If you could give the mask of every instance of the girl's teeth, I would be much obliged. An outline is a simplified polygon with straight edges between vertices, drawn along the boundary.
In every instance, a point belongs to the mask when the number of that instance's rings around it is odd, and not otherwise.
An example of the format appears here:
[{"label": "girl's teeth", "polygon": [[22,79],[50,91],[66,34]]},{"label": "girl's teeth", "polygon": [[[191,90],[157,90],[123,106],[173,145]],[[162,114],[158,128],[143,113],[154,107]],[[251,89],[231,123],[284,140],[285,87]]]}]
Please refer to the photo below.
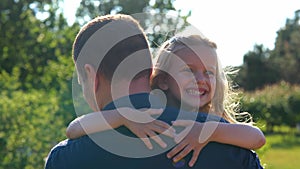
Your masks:
[{"label": "girl's teeth", "polygon": [[188,94],[197,95],[202,95],[206,92],[203,91],[199,92],[201,91],[193,89],[188,89],[187,92]]}]

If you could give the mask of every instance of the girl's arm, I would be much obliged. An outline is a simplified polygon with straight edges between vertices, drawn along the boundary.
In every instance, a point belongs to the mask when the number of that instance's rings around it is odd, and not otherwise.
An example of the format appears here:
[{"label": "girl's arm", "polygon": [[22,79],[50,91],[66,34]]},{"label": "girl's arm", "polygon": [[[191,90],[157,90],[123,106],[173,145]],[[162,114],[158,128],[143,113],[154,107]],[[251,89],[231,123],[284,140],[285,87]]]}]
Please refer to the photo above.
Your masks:
[{"label": "girl's arm", "polygon": [[145,111],[141,111],[134,109],[124,107],[116,109],[105,111],[90,113],[79,117],[72,121],[67,128],[66,133],[67,137],[72,139],[80,137],[84,135],[93,133],[112,129],[117,128],[123,125],[129,129],[143,141],[149,149],[152,149],[152,145],[149,139],[150,138],[156,142],[162,147],[168,146],[158,137],[156,133],[161,133],[168,136],[172,137],[175,132],[167,123],[155,119],[150,115],[157,115],[162,113],[163,109],[148,109]]},{"label": "girl's arm", "polygon": [[123,117],[115,110],[109,110],[107,111],[95,112],[80,116],[73,120],[68,126],[66,132],[66,136],[71,139],[73,139],[89,134],[93,133],[107,130],[116,128],[122,125],[122,121]]},{"label": "girl's arm", "polygon": [[260,148],[264,145],[266,141],[265,137],[263,133],[258,127],[250,125],[244,124],[237,124],[223,123],[219,123],[217,127],[210,140],[213,141],[228,144],[234,145],[248,149],[256,149]]},{"label": "girl's arm", "polygon": [[181,126],[186,128],[174,137],[175,142],[178,143],[167,155],[168,158],[173,158],[175,162],[181,159],[186,156],[189,152],[193,151],[193,156],[189,163],[191,167],[194,165],[199,155],[201,150],[205,145],[211,141],[238,146],[248,149],[256,149],[262,147],[265,143],[265,136],[259,128],[252,126],[244,124],[235,124],[215,122],[211,121],[209,122],[201,123],[190,120],[178,120],[172,123],[175,126]]}]

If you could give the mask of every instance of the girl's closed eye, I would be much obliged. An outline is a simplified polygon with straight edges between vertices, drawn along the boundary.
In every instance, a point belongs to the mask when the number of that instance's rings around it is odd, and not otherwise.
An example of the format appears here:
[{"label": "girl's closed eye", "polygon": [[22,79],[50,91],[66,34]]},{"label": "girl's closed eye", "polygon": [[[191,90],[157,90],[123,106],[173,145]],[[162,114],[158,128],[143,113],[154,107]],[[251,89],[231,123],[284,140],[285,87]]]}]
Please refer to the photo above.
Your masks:
[{"label": "girl's closed eye", "polygon": [[189,67],[183,67],[181,70],[181,72],[192,72],[192,69]]},{"label": "girl's closed eye", "polygon": [[207,70],[206,69],[205,74],[209,76],[214,76],[215,74],[213,71]]}]

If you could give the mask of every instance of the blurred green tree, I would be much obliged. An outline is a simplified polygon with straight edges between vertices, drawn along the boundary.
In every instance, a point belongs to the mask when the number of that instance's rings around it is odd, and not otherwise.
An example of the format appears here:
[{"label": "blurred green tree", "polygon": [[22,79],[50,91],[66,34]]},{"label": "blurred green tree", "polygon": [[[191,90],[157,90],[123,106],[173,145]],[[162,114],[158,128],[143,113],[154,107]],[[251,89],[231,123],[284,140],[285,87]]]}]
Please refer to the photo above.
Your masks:
[{"label": "blurred green tree", "polygon": [[[68,25],[63,15],[59,6],[62,0],[1,0],[0,5],[0,96],[0,169],[15,168],[23,168],[30,169],[43,168],[44,164],[44,159],[52,147],[59,141],[65,138],[64,134],[66,126],[76,115],[74,109],[72,97],[72,81],[74,69],[74,64],[71,56],[73,40],[80,28],[80,18],[72,25]],[[124,11],[118,11],[124,13],[134,13],[145,10],[152,9],[155,3],[160,12],[172,10],[176,12],[172,5],[172,1],[156,1],[153,5],[148,1],[127,1],[102,1],[107,4],[119,2],[110,9],[104,11],[112,11],[112,9],[119,9],[120,3]],[[84,11],[90,11],[91,6],[80,6]],[[81,13],[83,18],[90,16],[86,13]],[[157,18],[157,24],[163,19],[167,18]],[[183,15],[181,20],[187,20]],[[79,112],[83,114],[87,112]],[[93,3],[96,1],[89,1]]]},{"label": "blurred green tree", "polygon": [[43,168],[44,164],[44,159],[58,138],[64,138],[64,134],[65,122],[60,113],[59,101],[61,101],[55,93],[44,90],[37,90],[33,89],[28,92],[16,89],[21,84],[16,77],[20,73],[17,69],[13,69],[13,76],[6,74],[0,74],[1,84],[7,86],[6,90],[0,90],[0,123],[1,121],[0,130],[0,169],[17,168],[23,168],[30,169]]},{"label": "blurred green tree", "polygon": [[251,92],[245,92],[243,97],[241,101],[242,103],[242,110],[247,111],[253,115],[255,121],[263,121],[266,125],[267,132],[272,132],[274,126],[279,126],[283,125],[295,128],[296,124],[300,122],[300,111],[299,107],[300,99],[300,85],[292,85],[283,81],[273,85],[266,86],[262,89]]},{"label": "blurred green tree", "polygon": [[191,25],[187,23],[187,18],[191,16],[191,11],[184,13],[180,10],[176,10],[173,5],[175,0],[105,0],[101,1],[87,0],[82,0],[76,14],[78,22],[82,24],[86,23],[90,19],[100,15],[121,13],[125,14],[129,14],[136,18],[144,28],[149,32],[148,36],[151,47],[157,47],[176,33],[184,29],[185,27]]},{"label": "blurred green tree", "polygon": [[16,1],[6,0],[0,1],[0,17],[1,15],[0,24],[0,48],[0,70],[10,74],[14,68],[20,69],[19,79],[22,84],[20,88],[27,90],[33,88],[46,88],[45,84],[41,82],[41,78],[45,75],[48,63],[52,60],[57,61],[59,56],[70,56],[72,43],[76,29],[72,31],[69,28],[62,14],[57,12],[58,8],[58,1],[54,0],[49,0],[45,1],[39,0],[20,0]]},{"label": "blurred green tree", "polygon": [[243,65],[238,69],[240,69],[239,73],[235,79],[239,86],[245,90],[250,91],[254,91],[254,90],[263,88],[265,85],[272,84],[278,81],[278,78],[276,70],[272,64],[270,64],[269,55],[270,57],[270,50],[263,47],[263,45],[255,45],[253,51],[250,51],[244,55],[244,60]]},{"label": "blurred green tree", "polygon": [[72,101],[71,83],[72,75],[74,68],[71,56],[72,43],[77,31],[79,30],[79,25],[68,26],[63,16],[59,11],[58,0],[4,0],[0,2],[0,67],[0,142],[0,169],[15,168],[43,168],[44,164],[44,159],[51,148],[59,140],[65,138],[64,134],[65,128],[69,121],[75,117]]},{"label": "blurred green tree", "polygon": [[282,79],[290,83],[295,84],[300,84],[300,73],[299,75],[300,69],[299,65],[300,63],[300,19],[299,21],[300,15],[300,10],[296,11],[295,10],[295,15],[293,19],[287,19],[286,22],[285,26],[278,31],[275,46],[275,48],[271,54],[270,58],[274,64],[274,66],[278,68],[280,70],[279,72]]},{"label": "blurred green tree", "polygon": [[244,61],[242,65],[236,68],[240,69],[240,72],[234,79],[239,85],[242,89],[249,91],[260,89],[266,85],[273,84],[283,80],[292,84],[300,84],[300,66],[299,68],[300,60],[300,24],[299,20],[300,14],[300,10],[295,11],[295,17],[292,19],[287,19],[284,27],[280,29],[277,33],[277,37],[275,43],[275,48],[272,50],[266,49],[261,45],[255,45],[253,50],[248,52],[244,56]]}]

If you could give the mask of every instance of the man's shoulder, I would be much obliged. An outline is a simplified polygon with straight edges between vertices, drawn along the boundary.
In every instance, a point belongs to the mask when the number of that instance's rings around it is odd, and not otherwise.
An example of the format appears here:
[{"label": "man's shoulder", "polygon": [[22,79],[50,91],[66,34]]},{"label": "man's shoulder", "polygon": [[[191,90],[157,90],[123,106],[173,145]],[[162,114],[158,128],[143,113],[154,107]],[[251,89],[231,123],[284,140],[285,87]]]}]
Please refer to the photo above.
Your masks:
[{"label": "man's shoulder", "polygon": [[66,139],[61,141],[57,144],[51,149],[51,152],[60,150],[61,149],[67,148],[75,145],[79,143],[88,144],[92,143],[90,138],[88,136],[84,136],[76,139]]},{"label": "man's shoulder", "polygon": [[228,123],[225,119],[216,115],[211,114],[202,112],[192,112],[181,110],[177,108],[166,106],[163,113],[159,118],[160,120],[167,121],[167,122],[177,120],[175,119],[180,119],[193,120],[198,122],[215,121],[224,123]]},{"label": "man's shoulder", "polygon": [[251,169],[258,169],[262,168],[260,164],[260,161],[257,155],[254,151],[232,145],[219,143],[215,142],[210,142],[202,149],[195,167],[216,169],[219,168],[229,168],[236,169],[240,168]]},{"label": "man's shoulder", "polygon": [[79,162],[83,158],[82,154],[86,152],[83,151],[89,151],[94,149],[90,147],[94,145],[91,139],[87,136],[83,136],[83,137],[76,139],[72,140],[68,139],[63,140],[54,146],[49,153],[47,158],[45,167],[46,169],[57,168],[65,168],[62,166],[67,165],[76,164],[75,161],[79,160]]}]

